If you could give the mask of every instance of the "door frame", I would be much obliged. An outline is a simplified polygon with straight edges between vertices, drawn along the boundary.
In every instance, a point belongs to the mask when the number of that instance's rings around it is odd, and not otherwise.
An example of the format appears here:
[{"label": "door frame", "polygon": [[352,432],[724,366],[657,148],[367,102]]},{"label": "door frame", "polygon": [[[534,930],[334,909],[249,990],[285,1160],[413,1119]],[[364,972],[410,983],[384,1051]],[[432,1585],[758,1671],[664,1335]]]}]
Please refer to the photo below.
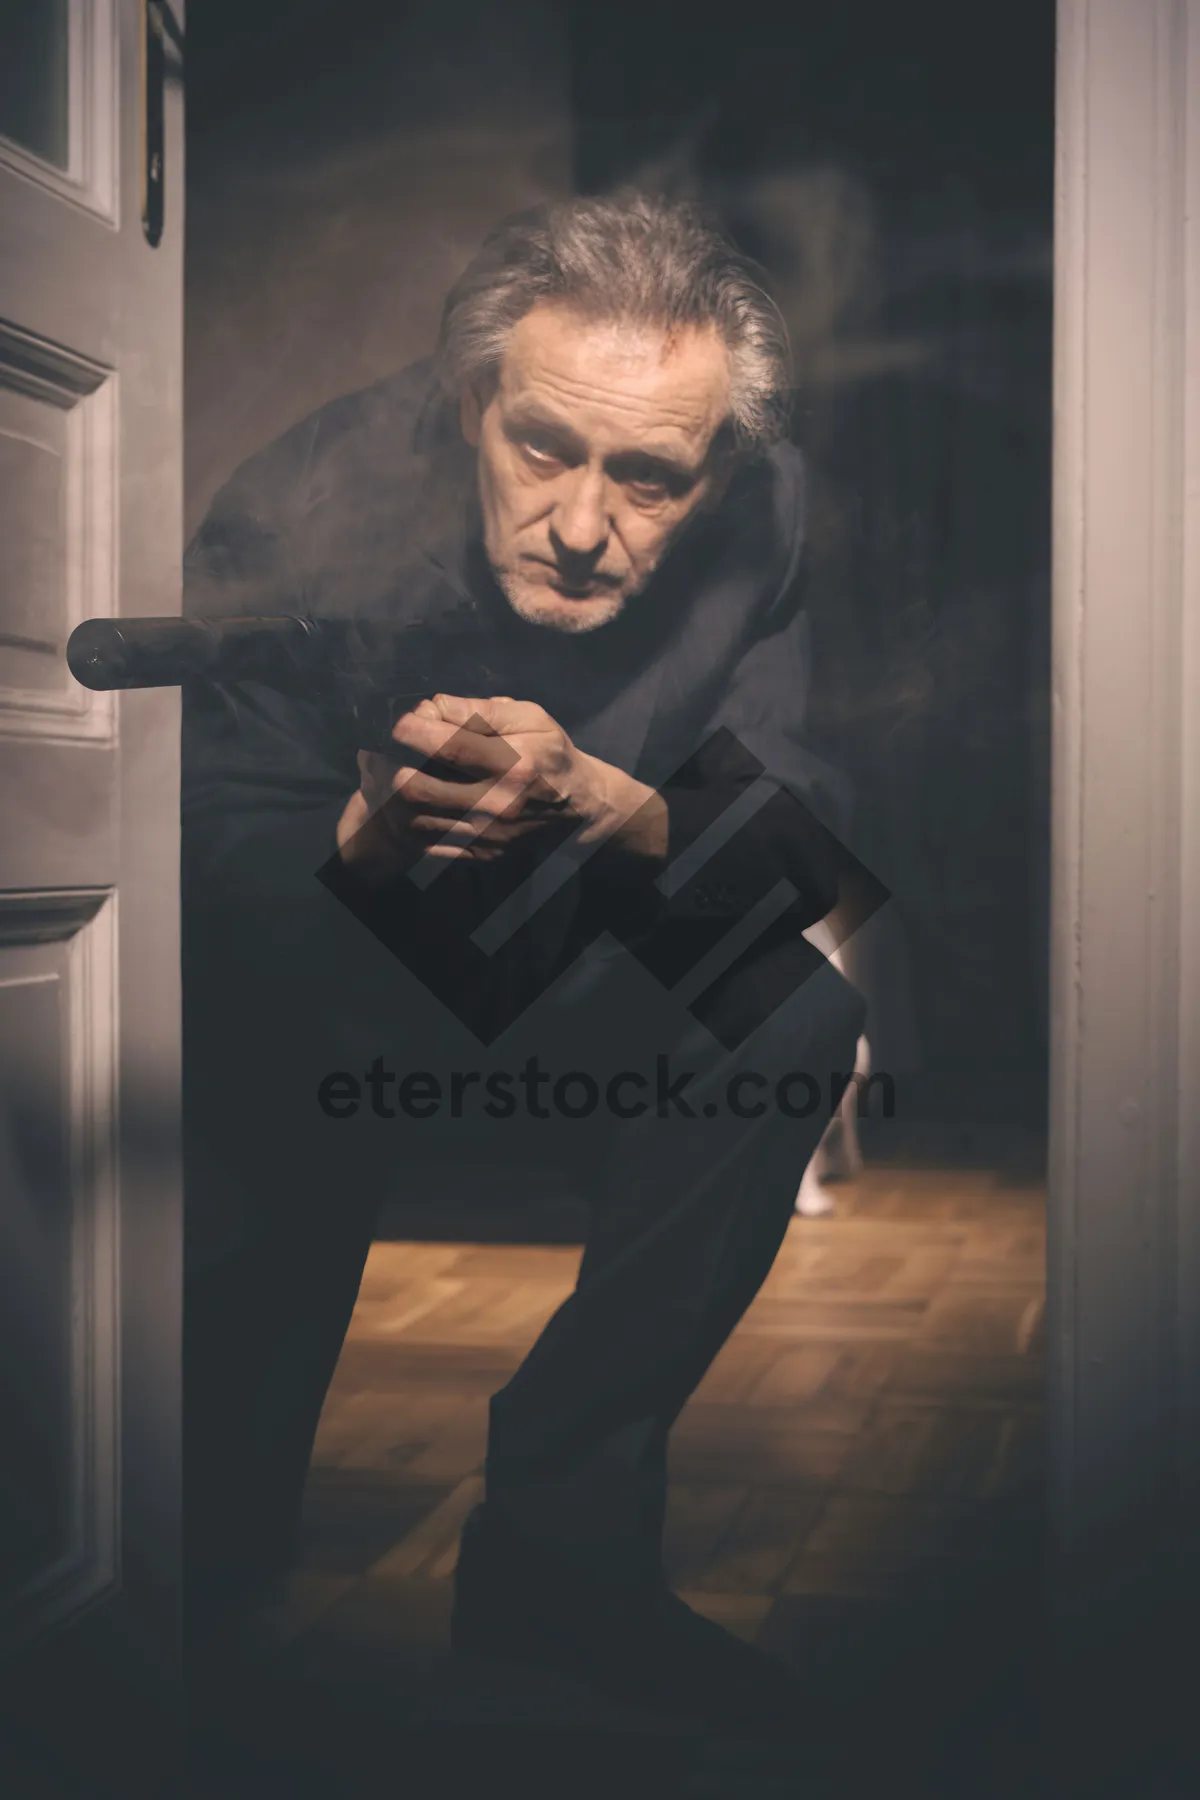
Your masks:
[{"label": "door frame", "polygon": [[1067,1656],[1120,1654],[1128,1674],[1134,1643],[1118,1641],[1135,1607],[1144,1624],[1161,1619],[1196,1553],[1181,1526],[1200,1499],[1200,899],[1200,93],[1200,0],[1059,0],[1056,126],[1050,1152],[1047,1358],[1049,1501],[1055,1619]]}]

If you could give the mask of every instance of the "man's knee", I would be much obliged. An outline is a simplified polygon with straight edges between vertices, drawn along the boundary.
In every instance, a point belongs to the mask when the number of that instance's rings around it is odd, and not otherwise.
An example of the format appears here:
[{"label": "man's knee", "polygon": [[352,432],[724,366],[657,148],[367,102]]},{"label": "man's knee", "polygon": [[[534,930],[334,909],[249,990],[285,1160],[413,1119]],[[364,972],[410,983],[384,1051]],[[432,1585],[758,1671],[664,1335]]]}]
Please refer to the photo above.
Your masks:
[{"label": "man's knee", "polygon": [[816,1067],[852,1071],[855,1064],[857,1044],[864,1031],[868,1013],[862,994],[830,963],[823,960],[788,992],[783,986],[776,990],[777,1006],[755,1037],[770,1060],[804,1054]]}]

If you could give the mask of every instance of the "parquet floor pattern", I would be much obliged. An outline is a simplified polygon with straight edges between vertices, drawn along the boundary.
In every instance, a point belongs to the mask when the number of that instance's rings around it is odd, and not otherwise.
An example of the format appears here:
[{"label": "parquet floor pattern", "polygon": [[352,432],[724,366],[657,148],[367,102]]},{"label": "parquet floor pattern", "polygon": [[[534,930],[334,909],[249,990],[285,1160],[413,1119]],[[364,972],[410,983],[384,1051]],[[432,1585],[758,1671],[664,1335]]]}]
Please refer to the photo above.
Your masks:
[{"label": "parquet floor pattern", "polygon": [[[770,1279],[685,1410],[673,1435],[666,1559],[676,1588],[704,1613],[787,1657],[806,1676],[816,1725],[804,1792],[850,1793],[864,1750],[879,1752],[890,1774],[884,1792],[1029,1793],[1020,1764],[1028,1721],[1011,1691],[1039,1635],[1044,1193],[981,1171],[873,1169],[839,1189],[836,1217],[794,1221]],[[573,1283],[580,1250],[570,1246],[379,1241],[373,1248],[350,1332],[324,1414],[308,1489],[305,1564],[222,1654],[260,1728],[273,1707],[294,1741],[297,1700],[363,1738],[378,1730],[378,1696],[391,1695],[390,1725],[407,1725],[407,1793],[420,1764],[434,1793],[454,1792],[454,1757],[472,1740],[490,1768],[509,1744],[516,1793],[565,1724],[594,1746],[572,1776],[593,1777],[621,1738],[621,1722],[595,1715],[577,1697],[517,1683],[454,1685],[443,1662],[459,1527],[481,1492],[488,1396],[505,1382]],[[659,1794],[795,1794],[797,1776],[713,1774],[712,1757],[684,1756],[675,1740],[641,1735],[636,1753]],[[952,1745],[970,1741],[973,1775],[962,1774]],[[879,1792],[877,1776],[860,1772],[864,1791]],[[936,1786],[945,1757],[958,1772]]]}]

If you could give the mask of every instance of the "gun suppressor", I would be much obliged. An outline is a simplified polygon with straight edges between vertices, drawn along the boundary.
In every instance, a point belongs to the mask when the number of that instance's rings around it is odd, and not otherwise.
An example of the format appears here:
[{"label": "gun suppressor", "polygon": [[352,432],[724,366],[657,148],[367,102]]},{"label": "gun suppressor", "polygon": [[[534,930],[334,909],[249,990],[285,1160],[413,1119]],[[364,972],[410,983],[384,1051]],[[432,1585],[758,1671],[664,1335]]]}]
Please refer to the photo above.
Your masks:
[{"label": "gun suppressor", "polygon": [[189,618],[87,619],[72,632],[65,651],[68,667],[77,681],[92,690],[148,688],[180,685],[198,679],[214,681],[257,680],[273,684],[285,677],[294,680],[321,657],[320,634],[313,622],[299,615],[274,618]]}]

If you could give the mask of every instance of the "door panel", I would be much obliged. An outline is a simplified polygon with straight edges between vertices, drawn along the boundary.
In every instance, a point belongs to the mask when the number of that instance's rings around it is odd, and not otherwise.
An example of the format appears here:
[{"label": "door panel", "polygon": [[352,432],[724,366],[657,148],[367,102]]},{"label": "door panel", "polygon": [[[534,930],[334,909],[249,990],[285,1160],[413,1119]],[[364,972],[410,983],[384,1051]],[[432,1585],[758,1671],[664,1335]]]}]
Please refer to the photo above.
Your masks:
[{"label": "door panel", "polygon": [[5,1791],[137,1796],[170,1792],[181,1736],[178,1446],[181,1182],[178,1137],[178,699],[173,693],[97,695],[78,687],[64,665],[65,640],[82,617],[176,610],[181,563],[182,109],[178,70],[170,71],[165,100],[165,223],[157,244],[143,227],[148,87],[147,33],[171,45],[179,34],[158,0],[10,0],[0,13],[0,1360],[0,1688],[11,1714],[0,1744],[15,1760]]},{"label": "door panel", "polygon": [[0,15],[0,163],[27,178],[33,185],[117,223],[117,147],[120,103],[118,76],[120,46],[117,7],[128,11],[127,0],[6,0]]},{"label": "door panel", "polygon": [[112,744],[115,730],[115,695],[87,691],[71,678],[64,659],[66,640],[81,618],[111,615],[116,609],[114,549],[118,474],[115,426],[115,376],[108,370],[9,325],[0,325],[0,538],[6,549],[0,572],[0,736]]},{"label": "door panel", "polygon": [[10,1635],[27,1637],[109,1591],[117,1574],[118,1378],[116,1315],[116,1043],[114,901],[108,894],[82,892],[70,895],[29,893],[0,899],[0,1089],[7,1098],[0,1125],[0,1366],[19,1375],[6,1395],[6,1457],[23,1472],[20,1486],[8,1490],[0,1548],[0,1599]]}]

